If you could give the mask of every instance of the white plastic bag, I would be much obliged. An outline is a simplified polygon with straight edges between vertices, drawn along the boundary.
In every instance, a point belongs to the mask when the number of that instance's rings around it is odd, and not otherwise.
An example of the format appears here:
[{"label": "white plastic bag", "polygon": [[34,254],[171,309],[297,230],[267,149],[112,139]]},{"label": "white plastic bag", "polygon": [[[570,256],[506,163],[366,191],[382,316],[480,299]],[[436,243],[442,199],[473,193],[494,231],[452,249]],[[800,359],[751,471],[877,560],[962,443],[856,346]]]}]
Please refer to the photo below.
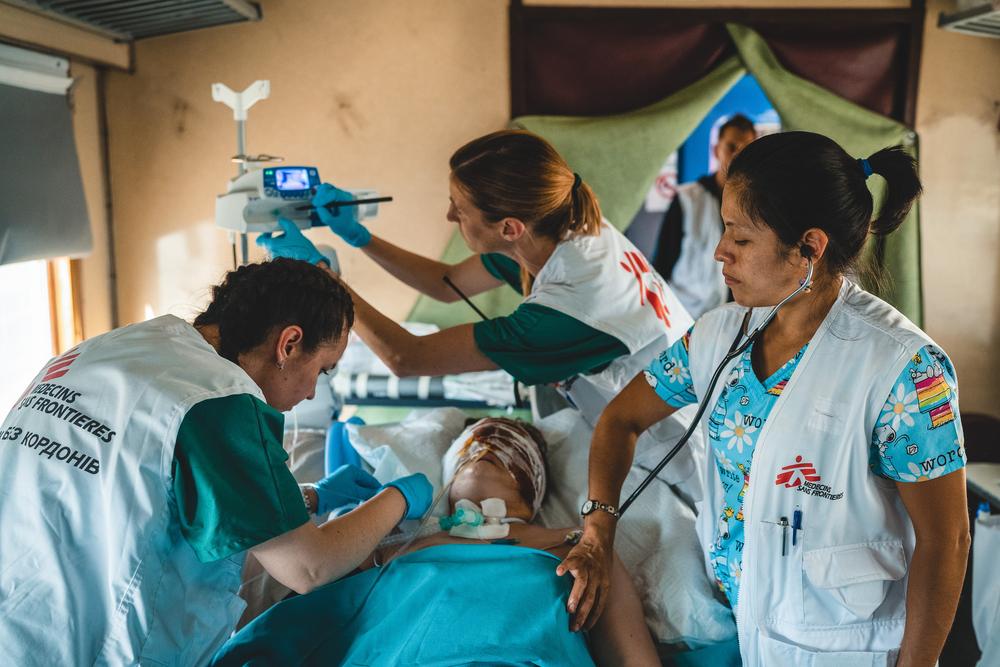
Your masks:
[{"label": "white plastic bag", "polygon": [[976,520],[973,548],[972,607],[973,625],[982,656],[977,664],[981,667],[1000,665],[1000,557],[1000,515],[984,515]]}]

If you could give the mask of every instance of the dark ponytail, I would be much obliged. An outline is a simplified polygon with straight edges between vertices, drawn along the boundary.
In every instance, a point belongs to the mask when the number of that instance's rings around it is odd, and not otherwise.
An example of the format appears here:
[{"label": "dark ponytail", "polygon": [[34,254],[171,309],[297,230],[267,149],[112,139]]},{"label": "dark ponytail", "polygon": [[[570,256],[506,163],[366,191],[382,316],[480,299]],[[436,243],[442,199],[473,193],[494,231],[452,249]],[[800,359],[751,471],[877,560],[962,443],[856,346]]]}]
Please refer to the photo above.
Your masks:
[{"label": "dark ponytail", "polygon": [[353,301],[345,288],[323,269],[303,261],[280,258],[267,262],[245,265],[227,273],[223,281],[212,289],[212,302],[194,321],[195,326],[218,325],[221,356],[237,364],[239,356],[266,341],[271,333],[291,325],[299,325],[303,331],[303,348],[307,353],[315,350],[319,345],[347,334],[354,321]]},{"label": "dark ponytail", "polygon": [[886,236],[899,227],[905,219],[915,200],[921,195],[922,187],[918,177],[916,160],[899,145],[882,149],[867,158],[873,172],[884,178],[887,184],[886,194],[877,218],[871,223],[871,233],[878,236]]},{"label": "dark ponytail", "polygon": [[[885,179],[888,186],[886,196],[877,218],[873,221],[873,198],[866,184],[867,172],[863,161],[851,156],[832,140],[822,135],[808,132],[787,132],[765,136],[751,143],[734,158],[729,168],[726,188],[734,188],[739,206],[756,223],[773,229],[784,246],[797,248],[805,231],[811,228],[821,228],[830,239],[823,259],[831,273],[840,274],[855,268],[869,234],[884,237],[900,226],[921,190],[914,159],[900,146],[882,149],[866,159],[871,171]],[[884,287],[880,254],[876,251],[874,264],[861,270],[869,285]]]}]

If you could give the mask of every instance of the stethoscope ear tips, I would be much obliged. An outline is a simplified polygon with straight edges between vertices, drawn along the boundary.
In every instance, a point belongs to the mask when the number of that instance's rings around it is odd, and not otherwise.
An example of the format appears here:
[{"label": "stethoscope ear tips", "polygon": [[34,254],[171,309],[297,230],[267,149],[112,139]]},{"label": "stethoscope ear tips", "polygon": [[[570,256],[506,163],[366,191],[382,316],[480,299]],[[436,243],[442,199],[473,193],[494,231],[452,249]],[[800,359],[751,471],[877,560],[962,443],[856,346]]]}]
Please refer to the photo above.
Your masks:
[{"label": "stethoscope ear tips", "polygon": [[807,260],[807,275],[799,281],[800,291],[808,293],[811,291],[814,269],[814,264],[811,258],[812,256],[812,249],[805,245],[800,248],[801,255]]}]

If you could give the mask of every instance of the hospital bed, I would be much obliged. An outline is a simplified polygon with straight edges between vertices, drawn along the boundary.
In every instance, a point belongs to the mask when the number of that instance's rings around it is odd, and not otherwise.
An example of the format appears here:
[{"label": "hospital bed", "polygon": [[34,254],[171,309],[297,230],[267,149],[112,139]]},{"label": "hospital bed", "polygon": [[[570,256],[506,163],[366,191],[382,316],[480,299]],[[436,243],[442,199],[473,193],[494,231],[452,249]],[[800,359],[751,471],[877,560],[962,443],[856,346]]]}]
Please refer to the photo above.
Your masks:
[{"label": "hospital bed", "polygon": [[[650,630],[668,653],[680,647],[699,648],[734,641],[735,627],[730,610],[717,598],[705,569],[704,557],[694,537],[694,511],[674,494],[666,483],[657,479],[635,504],[617,531],[616,549],[636,583]],[[339,422],[318,423],[313,419],[323,411],[304,403],[286,423],[285,445],[290,457],[290,468],[299,482],[312,482],[324,476],[330,449],[335,463],[350,462],[365,466],[382,482],[417,471],[425,474],[435,487],[435,496],[442,486],[442,457],[454,438],[464,429],[468,413],[455,407],[412,410],[405,418],[392,423],[368,425]],[[591,431],[574,409],[566,409],[534,421],[548,441],[549,492],[538,518],[548,528],[579,525],[579,508],[586,498],[588,454]],[[290,592],[250,565],[242,596],[249,602],[245,623]],[[624,487],[633,489],[657,461],[657,452],[639,452]],[[325,387],[326,397],[318,392],[312,404],[332,398],[332,389]],[[726,664],[710,660],[674,664]],[[443,503],[434,513],[444,515]]]},{"label": "hospital bed", "polygon": [[[424,473],[435,487],[435,497],[442,487],[442,458],[471,415],[504,414],[532,421],[548,441],[549,492],[539,514],[540,523],[550,528],[580,525],[579,509],[586,499],[588,458],[592,431],[575,410],[548,390],[532,391],[527,406],[517,409],[513,378],[501,371],[415,380],[398,380],[361,342],[352,339],[333,379],[321,376],[314,399],[302,403],[286,416],[285,444],[292,473],[300,483],[314,482],[338,465],[348,462],[365,467],[382,482],[417,472]],[[736,641],[732,614],[713,587],[694,530],[695,511],[658,478],[637,501],[617,529],[616,550],[636,583],[649,627],[666,654],[681,648],[704,649],[690,653],[694,660],[676,659],[673,664],[727,664],[711,647],[728,646],[722,653],[731,656]],[[249,604],[241,625],[284,598],[289,592],[250,562],[242,595]],[[658,461],[663,452],[639,449],[624,488],[634,489]],[[414,334],[430,333],[428,325],[406,325]],[[415,530],[417,522],[403,522],[403,530]],[[444,502],[435,508],[435,515],[445,514]],[[355,418],[363,415],[368,425]]]},{"label": "hospital bed", "polygon": [[[338,363],[336,373],[322,393],[332,395],[334,417],[340,414],[345,406],[432,408],[449,406],[472,410],[514,410],[529,409],[531,392],[505,371],[499,370],[433,377],[427,376],[400,378],[393,375],[389,369],[353,332],[344,354]],[[437,331],[438,327],[426,323],[405,322],[402,326],[415,335],[425,335]]]}]

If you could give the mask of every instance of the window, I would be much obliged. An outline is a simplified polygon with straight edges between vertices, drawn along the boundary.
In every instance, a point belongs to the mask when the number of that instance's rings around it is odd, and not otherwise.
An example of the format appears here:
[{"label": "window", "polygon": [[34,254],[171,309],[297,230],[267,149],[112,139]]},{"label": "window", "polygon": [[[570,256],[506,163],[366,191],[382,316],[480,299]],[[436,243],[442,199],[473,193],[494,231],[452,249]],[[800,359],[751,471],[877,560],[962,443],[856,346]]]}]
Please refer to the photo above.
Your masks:
[{"label": "window", "polygon": [[39,260],[0,265],[0,299],[3,315],[0,319],[0,347],[4,352],[3,378],[0,382],[0,420],[4,417],[48,359],[70,348],[81,340],[81,336],[73,277],[74,267],[69,259]]}]

